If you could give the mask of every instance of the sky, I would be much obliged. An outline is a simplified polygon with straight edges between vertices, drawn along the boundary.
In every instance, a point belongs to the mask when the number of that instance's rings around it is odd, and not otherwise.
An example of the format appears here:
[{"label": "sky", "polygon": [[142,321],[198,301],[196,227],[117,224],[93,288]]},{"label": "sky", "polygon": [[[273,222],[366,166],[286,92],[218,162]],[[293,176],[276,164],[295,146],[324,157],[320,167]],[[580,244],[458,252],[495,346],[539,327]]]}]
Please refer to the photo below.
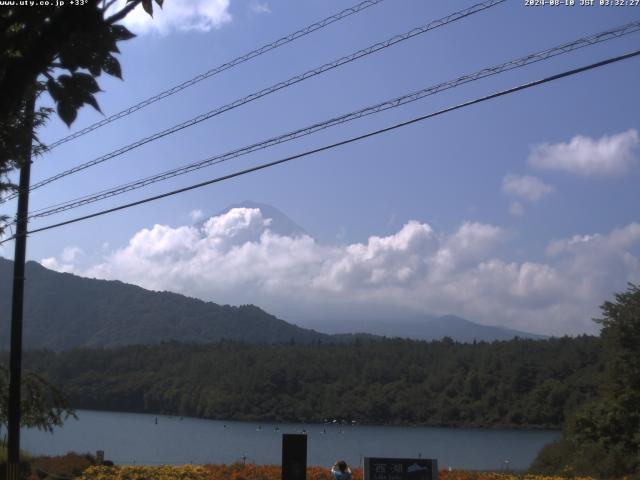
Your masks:
[{"label": "sky", "polygon": [[[223,304],[256,304],[289,322],[319,327],[323,320],[353,322],[366,318],[393,321],[399,318],[454,314],[476,322],[550,335],[597,333],[598,306],[640,278],[640,61],[639,57],[459,110],[378,136],[151,203],[29,236],[27,256],[48,268],[94,278],[116,279],[156,290],[168,290]],[[640,19],[640,6],[526,6],[524,0],[509,0],[495,7],[441,27],[269,95],[32,192],[29,206],[33,211],[216,155],[498,64]],[[98,100],[104,115],[86,106],[70,129],[55,117],[38,134],[48,143],[356,3],[336,0],[168,0],[152,20],[136,10],[124,23],[139,36],[120,45],[123,81],[103,75]],[[33,161],[32,184],[152,134],[368,46],[475,4],[471,1],[386,0],[359,13],[249,61],[62,146]],[[422,100],[71,211],[31,221],[33,229],[200,182],[375,130],[494,92],[638,49],[640,33],[633,34],[439,93]],[[279,230],[279,220],[254,207],[227,208],[249,201],[274,206],[301,227],[299,232]],[[5,243],[0,255],[13,258],[13,244]],[[15,203],[2,204],[2,213],[13,215]]]}]

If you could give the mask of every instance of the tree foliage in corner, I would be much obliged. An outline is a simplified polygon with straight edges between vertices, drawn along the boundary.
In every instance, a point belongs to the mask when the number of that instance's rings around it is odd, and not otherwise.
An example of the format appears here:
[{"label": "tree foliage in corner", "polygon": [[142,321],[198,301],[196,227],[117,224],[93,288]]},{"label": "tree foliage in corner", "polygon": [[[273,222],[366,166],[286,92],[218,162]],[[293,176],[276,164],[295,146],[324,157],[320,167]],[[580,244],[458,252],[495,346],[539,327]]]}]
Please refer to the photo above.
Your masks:
[{"label": "tree foliage in corner", "polygon": [[[95,95],[100,90],[96,78],[103,73],[121,78],[122,74],[120,65],[114,54],[119,52],[117,44],[135,36],[123,26],[118,23],[140,3],[151,16],[153,12],[152,0],[128,0],[123,8],[111,14],[107,13],[115,1],[87,0],[84,5],[59,7],[38,5],[2,7],[0,11],[0,195],[15,188],[8,176],[12,170],[24,164],[30,142],[36,143],[36,152],[45,148],[34,133],[46,120],[52,109],[41,108],[34,112],[33,128],[26,128],[28,117],[33,113],[28,111],[29,99],[46,91],[54,101],[58,115],[69,127],[75,119],[78,111],[85,103],[100,111]],[[67,417],[73,415],[60,391],[33,372],[27,372],[23,379],[22,424],[50,431]],[[8,376],[6,368],[0,364],[0,424],[6,424],[8,393]],[[164,0],[154,0],[161,7]]]},{"label": "tree foliage in corner", "polygon": [[[75,418],[75,414],[62,394],[56,387],[39,375],[33,372],[26,372],[22,382],[21,422],[23,426],[35,428],[46,431],[51,432],[55,426],[61,426],[64,420],[71,416]],[[8,369],[0,363],[0,427],[6,427],[8,423],[9,381],[9,374]]]},{"label": "tree foliage in corner", "polygon": [[[0,8],[0,107],[0,194],[16,187],[7,180],[6,174],[25,161],[25,146],[32,140],[40,149],[44,148],[33,132],[24,129],[26,115],[25,106],[30,95],[47,91],[54,101],[59,116],[68,126],[74,121],[80,108],[87,104],[100,111],[95,95],[100,90],[96,78],[103,73],[121,78],[122,74],[120,65],[114,54],[119,53],[118,42],[130,39],[135,35],[118,23],[139,4],[151,15],[153,11],[152,0],[128,0],[125,6],[117,12],[107,13],[115,1],[88,0],[83,6],[12,6]],[[36,112],[35,123],[36,127],[42,123],[50,112],[42,107]],[[154,0],[161,7],[164,0]]]},{"label": "tree foliage in corner", "polygon": [[564,439],[544,448],[534,463],[533,469],[541,473],[555,473],[559,470],[569,473],[594,476],[600,478],[621,478],[627,476],[640,479],[640,287],[630,283],[628,290],[615,296],[615,302],[606,302],[601,306],[603,318],[594,320],[602,326],[601,334],[605,356],[605,370],[600,386],[599,396],[579,411],[568,423]]}]

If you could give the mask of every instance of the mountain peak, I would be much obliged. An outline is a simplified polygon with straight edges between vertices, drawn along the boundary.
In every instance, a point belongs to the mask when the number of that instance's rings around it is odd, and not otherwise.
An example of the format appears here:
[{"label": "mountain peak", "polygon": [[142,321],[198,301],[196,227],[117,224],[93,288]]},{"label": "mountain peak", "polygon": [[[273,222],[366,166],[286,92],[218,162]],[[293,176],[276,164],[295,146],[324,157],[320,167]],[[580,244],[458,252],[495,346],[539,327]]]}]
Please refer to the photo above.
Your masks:
[{"label": "mountain peak", "polygon": [[201,227],[211,218],[228,214],[233,209],[241,208],[252,209],[259,209],[263,218],[269,220],[268,229],[273,233],[278,235],[292,237],[305,236],[310,236],[300,225],[295,222],[280,210],[274,206],[249,200],[239,203],[230,205],[223,210],[198,223],[198,226]]}]

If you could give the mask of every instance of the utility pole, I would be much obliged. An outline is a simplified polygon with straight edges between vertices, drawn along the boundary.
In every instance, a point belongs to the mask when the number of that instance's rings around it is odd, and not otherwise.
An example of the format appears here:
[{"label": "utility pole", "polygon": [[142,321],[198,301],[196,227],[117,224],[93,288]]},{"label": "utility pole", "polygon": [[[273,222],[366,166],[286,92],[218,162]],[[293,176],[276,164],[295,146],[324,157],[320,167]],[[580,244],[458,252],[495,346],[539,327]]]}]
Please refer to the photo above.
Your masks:
[{"label": "utility pole", "polygon": [[35,91],[32,91],[26,103],[24,113],[25,117],[24,124],[25,137],[24,156],[20,171],[16,225],[12,303],[10,358],[9,402],[8,409],[8,445],[7,480],[20,480],[20,431],[21,399],[22,333],[26,249],[28,208],[33,127],[35,104]]}]

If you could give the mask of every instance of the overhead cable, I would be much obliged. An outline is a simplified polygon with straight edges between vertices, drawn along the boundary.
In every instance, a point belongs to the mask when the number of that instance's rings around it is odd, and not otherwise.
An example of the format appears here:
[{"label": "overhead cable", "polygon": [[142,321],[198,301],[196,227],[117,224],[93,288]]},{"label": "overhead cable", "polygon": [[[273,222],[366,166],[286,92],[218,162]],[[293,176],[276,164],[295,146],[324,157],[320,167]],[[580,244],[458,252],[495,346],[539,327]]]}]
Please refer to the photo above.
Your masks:
[{"label": "overhead cable", "polygon": [[380,3],[385,0],[367,0],[348,8],[285,36],[207,71],[195,77],[138,103],[58,140],[47,146],[48,151],[56,147],[131,114],[148,106],[194,85],[200,82],[275,49],[323,28],[327,26]]},{"label": "overhead cable", "polygon": [[[328,145],[270,162],[259,165],[192,185],[140,200],[57,223],[31,230],[27,233],[32,234],[64,226],[154,201],[241,176],[335,148],[385,133],[416,123],[453,111],[547,83],[584,72],[640,55],[640,49],[632,52],[547,77],[465,102],[425,115],[384,128]],[[2,244],[16,238],[10,237],[0,242]]]},{"label": "overhead cable", "polygon": [[[488,0],[451,14],[422,26],[414,28],[409,31],[365,48],[306,72],[295,76],[208,112],[139,140],[133,143],[36,183],[30,187],[31,191],[55,181],[111,159],[151,142],[189,127],[193,126],[211,118],[280,90],[331,70],[419,35],[482,11],[504,2],[505,0]],[[0,201],[0,204],[16,197],[18,194],[13,194]]]},{"label": "overhead cable", "polygon": [[29,218],[41,218],[102,200],[131,191],[165,180],[217,164],[260,150],[296,139],[341,124],[390,109],[395,108],[461,85],[507,71],[522,67],[585,47],[596,44],[631,33],[640,31],[640,20],[612,29],[578,39],[558,46],[534,53],[497,65],[416,91],[346,114],[237,149],[223,154],[219,154],[197,162],[134,181],[106,190],[33,211]]}]

